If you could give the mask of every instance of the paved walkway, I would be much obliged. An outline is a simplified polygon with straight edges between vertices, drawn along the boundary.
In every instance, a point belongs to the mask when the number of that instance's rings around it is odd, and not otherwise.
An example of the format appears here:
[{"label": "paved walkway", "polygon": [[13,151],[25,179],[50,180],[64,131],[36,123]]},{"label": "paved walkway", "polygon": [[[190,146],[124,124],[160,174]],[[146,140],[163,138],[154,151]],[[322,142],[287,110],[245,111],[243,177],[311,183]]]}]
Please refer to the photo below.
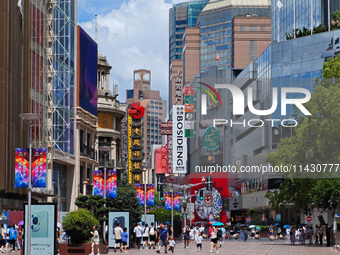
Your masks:
[{"label": "paved walkway", "polygon": [[[239,255],[245,255],[249,254],[260,255],[266,254],[267,255],[293,255],[298,254],[305,255],[309,254],[320,255],[335,254],[340,255],[340,252],[331,247],[322,246],[318,245],[298,245],[300,244],[291,245],[289,241],[276,240],[274,241],[270,241],[266,240],[259,241],[253,240],[249,240],[246,242],[242,242],[238,240],[226,240],[223,245],[218,254]],[[210,248],[210,242],[206,241],[203,241],[203,252],[196,252],[196,245],[191,245],[191,247],[184,249],[183,241],[177,241],[175,250],[175,254],[182,255],[194,255],[201,254],[208,255]],[[128,249],[126,254],[143,255],[157,255],[156,250],[152,249],[143,249],[139,251],[136,249]],[[109,255],[122,254],[117,250],[116,254],[111,248],[109,254]],[[19,252],[4,253],[7,254],[19,255]],[[164,249],[163,247],[160,254],[164,254]],[[214,249],[213,254],[217,253]],[[171,254],[169,250],[167,254]]]},{"label": "paved walkway", "polygon": [[[223,245],[218,254],[239,255],[251,254],[260,255],[264,254],[269,255],[278,255],[313,254],[318,255],[335,254],[340,255],[340,252],[339,252],[331,247],[312,245],[301,245],[297,244],[293,245],[290,245],[290,241],[263,241],[249,240],[246,242],[242,242],[238,240],[232,241],[228,241],[226,240]],[[182,241],[177,243],[175,250],[175,254],[182,255],[194,255],[201,254],[208,255],[210,250],[210,242],[206,241],[203,242],[203,252],[196,252],[196,245],[192,245],[188,249],[184,249],[184,245]],[[145,249],[139,251],[135,249],[128,249],[127,254],[152,255],[156,255],[156,250],[150,249],[152,250]],[[111,249],[109,255],[120,254],[120,252],[114,253]],[[164,254],[164,249],[163,247],[160,254]],[[214,249],[213,254],[217,253]],[[169,250],[167,254],[171,254]]]}]

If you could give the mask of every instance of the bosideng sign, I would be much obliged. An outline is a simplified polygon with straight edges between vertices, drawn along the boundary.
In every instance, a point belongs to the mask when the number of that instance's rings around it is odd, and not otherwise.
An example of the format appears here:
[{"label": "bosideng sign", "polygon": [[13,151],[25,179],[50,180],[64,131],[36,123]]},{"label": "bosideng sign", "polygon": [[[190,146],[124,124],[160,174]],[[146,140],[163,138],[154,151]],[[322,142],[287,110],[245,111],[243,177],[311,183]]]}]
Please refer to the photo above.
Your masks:
[{"label": "bosideng sign", "polygon": [[185,109],[184,105],[174,105],[173,108],[173,115],[172,113],[173,119],[172,131],[173,147],[173,167],[172,172],[175,174],[187,173],[186,167],[187,157],[187,140],[185,137],[184,119]]},{"label": "bosideng sign", "polygon": [[[304,115],[308,116],[312,114],[302,105],[309,101],[311,97],[311,93],[307,89],[295,87],[282,87],[280,92],[281,96],[281,115],[284,116],[286,115],[286,108],[288,104],[295,105]],[[233,115],[244,115],[245,103],[245,98],[244,93],[241,89],[234,85],[226,84],[215,84],[215,89],[227,89],[231,92],[233,101]],[[278,88],[272,88],[272,105],[270,109],[262,110],[255,109],[253,102],[253,88],[248,86],[247,91],[247,105],[250,112],[256,115],[261,116],[269,115],[275,112],[277,108],[278,104]],[[294,119],[287,119],[283,120],[275,119],[267,119],[263,120],[259,119],[251,119],[247,121],[248,126],[255,127],[262,127],[265,122],[271,122],[273,127],[275,122],[280,121],[282,126],[286,126],[293,127],[297,125],[297,121]],[[233,122],[233,120],[219,119],[213,119],[213,126],[220,125],[225,125],[230,123],[230,126],[236,125],[242,125],[246,126],[246,120],[243,120],[243,122]],[[207,104],[206,95],[202,93],[201,98],[201,114],[206,115]],[[290,93],[298,93],[303,94],[306,96],[302,98],[297,98],[291,99],[286,96]],[[284,124],[288,122],[293,123],[293,125]]]}]

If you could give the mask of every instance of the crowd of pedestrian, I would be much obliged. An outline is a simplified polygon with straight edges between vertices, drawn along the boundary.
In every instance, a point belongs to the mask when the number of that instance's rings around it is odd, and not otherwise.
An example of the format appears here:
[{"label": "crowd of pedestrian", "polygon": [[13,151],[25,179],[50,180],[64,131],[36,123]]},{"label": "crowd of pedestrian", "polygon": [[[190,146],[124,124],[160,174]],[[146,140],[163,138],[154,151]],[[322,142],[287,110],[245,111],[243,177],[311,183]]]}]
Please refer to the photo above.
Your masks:
[{"label": "crowd of pedestrian", "polygon": [[18,231],[18,227],[14,225],[10,225],[6,228],[3,224],[0,227],[0,253],[15,251],[20,250],[23,244],[23,231],[21,230]]}]

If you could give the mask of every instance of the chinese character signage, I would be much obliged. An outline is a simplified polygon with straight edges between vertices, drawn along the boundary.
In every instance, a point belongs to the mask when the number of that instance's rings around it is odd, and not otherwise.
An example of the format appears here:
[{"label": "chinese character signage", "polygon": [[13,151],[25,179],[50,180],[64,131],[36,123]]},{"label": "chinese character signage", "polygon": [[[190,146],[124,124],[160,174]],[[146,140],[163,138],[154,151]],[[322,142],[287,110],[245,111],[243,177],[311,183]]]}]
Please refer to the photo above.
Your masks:
[{"label": "chinese character signage", "polygon": [[99,169],[95,169],[97,170],[94,170],[94,195],[99,195],[103,197],[104,193],[104,175],[103,170]]},{"label": "chinese character signage", "polygon": [[182,78],[179,74],[179,72],[175,79],[175,98],[176,104],[182,104]]},{"label": "chinese character signage", "polygon": [[208,126],[204,131],[202,135],[203,147],[205,150],[210,151],[214,151],[218,149],[219,148],[220,138],[220,130],[215,127],[211,126]]},{"label": "chinese character signage", "polygon": [[188,138],[193,138],[194,136],[194,125],[195,121],[194,104],[194,87],[185,87],[185,132],[185,137]]},{"label": "chinese character signage", "polygon": [[116,198],[117,196],[117,172],[118,171],[110,169],[112,170],[107,170],[106,175],[106,190],[107,198]]},{"label": "chinese character signage", "polygon": [[[15,188],[24,188],[29,186],[29,149],[23,148],[16,148],[15,159]],[[46,186],[46,148],[36,148],[32,150],[32,187],[36,187],[45,188]]]},{"label": "chinese character signage", "polygon": [[129,180],[131,184],[133,179],[135,183],[140,183],[142,178],[142,162],[144,157],[143,152],[143,141],[142,137],[143,133],[142,118],[144,114],[144,108],[139,102],[135,102],[128,106],[128,158]]},{"label": "chinese character signage", "polygon": [[173,161],[172,173],[176,174],[180,174],[184,173],[184,175],[187,171],[186,167],[187,161],[187,141],[185,137],[184,116],[185,113],[183,105],[174,105],[173,108],[173,126],[172,145],[173,143],[172,149],[173,147],[172,156],[173,154],[172,163]]}]

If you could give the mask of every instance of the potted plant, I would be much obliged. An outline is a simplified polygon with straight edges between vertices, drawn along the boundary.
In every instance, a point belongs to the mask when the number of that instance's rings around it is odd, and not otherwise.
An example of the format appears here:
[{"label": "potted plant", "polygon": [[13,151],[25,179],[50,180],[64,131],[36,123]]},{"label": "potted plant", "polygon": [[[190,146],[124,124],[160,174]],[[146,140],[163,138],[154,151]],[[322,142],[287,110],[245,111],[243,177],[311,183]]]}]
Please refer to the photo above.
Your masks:
[{"label": "potted plant", "polygon": [[[83,254],[87,254],[91,253],[91,240],[92,236],[91,233],[94,225],[98,226],[99,223],[97,219],[93,216],[91,212],[85,209],[79,209],[79,210],[68,213],[63,222],[63,228],[68,236],[69,236],[71,240],[71,244],[66,244],[62,244],[62,247],[59,246],[60,255],[67,254],[71,255],[72,254],[77,254],[81,253]],[[65,249],[65,245],[67,246],[67,251],[65,254]]]}]

